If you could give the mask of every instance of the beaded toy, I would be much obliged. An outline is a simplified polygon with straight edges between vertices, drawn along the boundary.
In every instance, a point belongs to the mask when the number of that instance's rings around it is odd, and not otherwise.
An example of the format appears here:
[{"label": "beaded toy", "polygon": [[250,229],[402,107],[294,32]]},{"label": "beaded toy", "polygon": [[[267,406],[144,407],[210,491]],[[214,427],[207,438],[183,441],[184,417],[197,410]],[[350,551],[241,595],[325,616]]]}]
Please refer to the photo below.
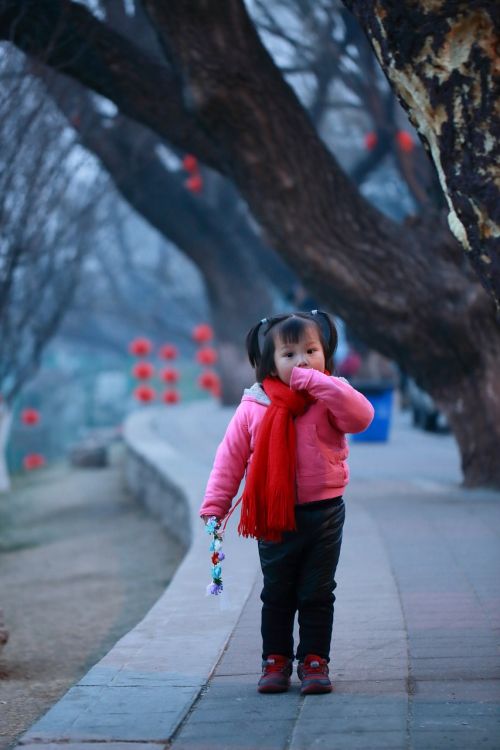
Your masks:
[{"label": "beaded toy", "polygon": [[221,563],[225,557],[223,550],[222,552],[223,533],[220,529],[220,524],[216,517],[214,516],[209,518],[205,527],[208,534],[213,537],[209,549],[211,553],[212,571],[212,582],[207,586],[206,591],[207,595],[218,595],[223,591],[222,572]]}]

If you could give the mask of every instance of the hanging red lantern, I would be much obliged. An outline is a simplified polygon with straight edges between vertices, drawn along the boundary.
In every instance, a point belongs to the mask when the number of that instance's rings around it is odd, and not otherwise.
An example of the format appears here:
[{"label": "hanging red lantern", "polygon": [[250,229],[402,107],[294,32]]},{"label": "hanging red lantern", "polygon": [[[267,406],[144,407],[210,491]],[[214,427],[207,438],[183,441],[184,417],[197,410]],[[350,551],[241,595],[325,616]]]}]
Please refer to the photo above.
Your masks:
[{"label": "hanging red lantern", "polygon": [[165,391],[162,395],[162,399],[164,403],[170,404],[174,404],[180,402],[180,395],[178,391],[174,389],[170,389]]},{"label": "hanging red lantern", "polygon": [[216,372],[211,370],[207,370],[198,377],[198,383],[201,388],[207,390],[211,390],[216,387],[220,385],[220,381],[219,377]]},{"label": "hanging red lantern", "polygon": [[45,459],[42,454],[36,453],[26,455],[23,459],[23,465],[25,469],[29,471],[39,469],[45,465]]},{"label": "hanging red lantern", "polygon": [[154,374],[154,368],[152,364],[148,362],[140,362],[135,364],[132,370],[132,373],[134,377],[140,380],[146,380],[151,378]]},{"label": "hanging red lantern", "polygon": [[212,340],[214,335],[213,330],[211,326],[207,324],[199,324],[193,329],[192,336],[195,342],[200,343],[204,343]]},{"label": "hanging red lantern", "polygon": [[194,155],[190,154],[186,154],[183,159],[182,163],[184,170],[191,174],[198,172],[198,160]]},{"label": "hanging red lantern", "polygon": [[195,193],[200,193],[203,188],[203,182],[202,178],[200,174],[194,174],[185,181],[185,185],[190,192]]},{"label": "hanging red lantern", "polygon": [[132,355],[137,356],[147,356],[152,350],[152,345],[150,339],[140,337],[133,340],[129,345],[129,351]]},{"label": "hanging red lantern", "polygon": [[159,353],[161,358],[167,360],[171,360],[175,359],[178,355],[178,351],[177,347],[171,344],[164,344],[160,349]]},{"label": "hanging red lantern", "polygon": [[156,393],[154,389],[150,386],[146,385],[141,385],[134,390],[134,397],[139,401],[145,403],[149,403],[156,399]]},{"label": "hanging red lantern", "polygon": [[372,131],[369,132],[364,135],[364,144],[366,149],[370,151],[374,149],[378,142],[378,137],[376,133]]},{"label": "hanging red lantern", "polygon": [[164,368],[160,373],[160,378],[165,382],[173,383],[178,382],[180,376],[178,370],[174,368]]},{"label": "hanging red lantern", "polygon": [[214,348],[210,347],[204,347],[199,349],[196,353],[196,359],[199,364],[204,365],[211,365],[215,364],[218,358],[217,352]]},{"label": "hanging red lantern", "polygon": [[403,152],[408,153],[412,152],[415,146],[412,136],[407,131],[399,130],[396,135],[396,140],[399,147]]},{"label": "hanging red lantern", "polygon": [[22,411],[21,416],[21,421],[26,425],[32,426],[38,424],[40,420],[40,415],[39,411],[33,408],[27,408]]}]

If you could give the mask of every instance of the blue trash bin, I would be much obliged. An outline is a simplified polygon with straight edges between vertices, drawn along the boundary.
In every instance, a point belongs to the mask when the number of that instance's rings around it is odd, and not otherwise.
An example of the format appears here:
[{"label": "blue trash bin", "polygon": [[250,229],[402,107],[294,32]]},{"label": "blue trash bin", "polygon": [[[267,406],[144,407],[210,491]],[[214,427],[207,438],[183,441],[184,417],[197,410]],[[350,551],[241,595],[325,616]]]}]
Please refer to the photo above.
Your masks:
[{"label": "blue trash bin", "polygon": [[391,423],[394,393],[394,386],[391,384],[371,384],[366,383],[354,385],[373,405],[375,412],[373,420],[368,429],[361,433],[352,434],[352,439],[355,441],[386,442],[389,437]]}]

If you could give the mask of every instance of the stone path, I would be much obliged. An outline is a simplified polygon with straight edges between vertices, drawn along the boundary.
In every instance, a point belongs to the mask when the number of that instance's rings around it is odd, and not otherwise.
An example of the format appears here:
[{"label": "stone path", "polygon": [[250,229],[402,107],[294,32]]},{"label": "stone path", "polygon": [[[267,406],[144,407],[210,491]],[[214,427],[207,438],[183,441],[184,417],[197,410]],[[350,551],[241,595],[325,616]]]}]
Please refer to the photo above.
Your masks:
[{"label": "stone path", "polygon": [[228,750],[334,748],[345,750],[428,750],[481,748],[495,750],[500,746],[500,663],[498,640],[500,621],[500,547],[498,540],[500,525],[500,505],[494,493],[424,492],[401,482],[372,483],[359,481],[350,490],[347,520],[338,580],[332,668],[336,689],[331,695],[300,697],[297,676],[289,694],[263,697],[256,692],[260,658],[258,583],[244,611],[215,673],[176,736],[172,750]]},{"label": "stone path", "polygon": [[[166,593],[141,624],[130,633],[23,738],[24,750],[39,750],[65,743],[73,750],[124,750],[132,741],[138,750],[153,750],[159,745],[177,750],[301,750],[312,748],[348,750],[497,750],[500,746],[500,659],[498,645],[500,618],[500,493],[459,489],[458,455],[451,437],[426,435],[411,428],[405,415],[396,417],[390,444],[353,443],[351,461],[353,480],[346,495],[347,521],[339,570],[332,664],[335,689],[331,695],[300,697],[296,676],[291,691],[282,695],[259,695],[255,689],[260,670],[259,577],[248,544],[236,538],[236,518],[230,522],[224,575],[233,603],[199,597],[208,558],[196,521],[194,546]],[[164,425],[158,417],[155,430],[176,448],[160,455],[159,440],[148,434],[156,462],[185,486],[195,515],[213,452],[231,412],[204,405],[171,411]]]}]

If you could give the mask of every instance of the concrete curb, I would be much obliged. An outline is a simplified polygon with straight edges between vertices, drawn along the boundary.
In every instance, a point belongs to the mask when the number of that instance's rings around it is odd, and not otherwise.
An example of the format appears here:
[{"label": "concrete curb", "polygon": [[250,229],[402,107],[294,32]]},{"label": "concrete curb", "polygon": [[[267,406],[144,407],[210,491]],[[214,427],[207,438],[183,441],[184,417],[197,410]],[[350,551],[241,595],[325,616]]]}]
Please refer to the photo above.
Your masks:
[{"label": "concrete curb", "polygon": [[[185,543],[190,542],[189,549],[167,590],[139,624],[123,638],[21,738],[20,745],[52,745],[64,742],[76,745],[112,743],[118,747],[123,742],[154,743],[170,741],[217,664],[255,582],[258,571],[258,558],[255,544],[241,542],[235,533],[228,534],[224,548],[228,563],[223,573],[227,593],[217,599],[203,595],[210,578],[208,538],[198,518],[198,509],[216,446],[232,413],[208,401],[170,409],[167,429],[164,409],[149,409],[136,413],[126,423],[125,438],[130,453],[127,472],[132,488],[153,512]],[[200,451],[193,455],[193,422],[200,425]]]}]

